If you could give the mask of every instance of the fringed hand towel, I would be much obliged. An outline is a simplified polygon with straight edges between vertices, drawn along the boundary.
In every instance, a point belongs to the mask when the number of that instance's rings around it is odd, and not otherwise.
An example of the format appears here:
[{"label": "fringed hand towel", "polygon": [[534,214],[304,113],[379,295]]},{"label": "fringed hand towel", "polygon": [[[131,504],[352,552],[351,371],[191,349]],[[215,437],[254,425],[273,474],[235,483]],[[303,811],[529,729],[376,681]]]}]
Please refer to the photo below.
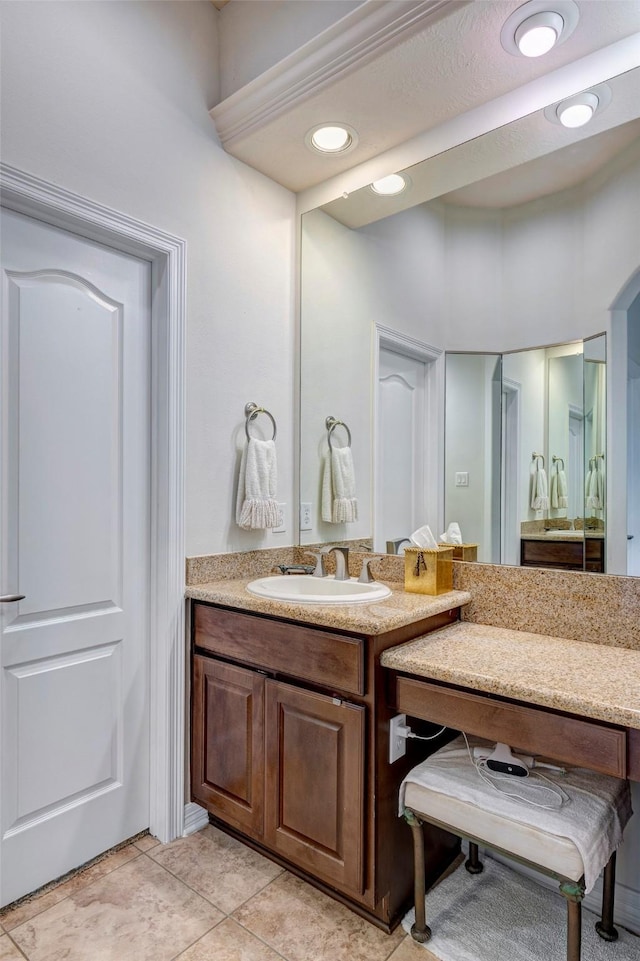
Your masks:
[{"label": "fringed hand towel", "polygon": [[549,503],[547,479],[545,469],[538,466],[533,475],[532,485],[531,506],[532,510],[545,510],[549,508]]},{"label": "fringed hand towel", "polygon": [[560,469],[553,474],[551,481],[550,503],[552,508],[557,509],[567,508],[568,504],[567,484],[565,471]]},{"label": "fringed hand towel", "polygon": [[596,464],[588,473],[585,488],[585,501],[586,507],[596,510],[601,510],[604,506],[604,476],[602,471]]},{"label": "fringed hand towel", "polygon": [[274,440],[267,441],[250,438],[242,452],[236,508],[236,523],[245,530],[267,529],[279,526],[282,518],[281,511],[276,500],[277,486],[277,464]]},{"label": "fringed hand towel", "polygon": [[568,491],[566,475],[564,469],[557,470],[557,488],[558,508],[568,508]]},{"label": "fringed hand towel", "polygon": [[329,523],[350,523],[356,521],[358,516],[358,509],[355,491],[355,476],[352,455],[350,447],[337,448],[333,447],[327,453],[324,460],[322,486],[322,520]]}]

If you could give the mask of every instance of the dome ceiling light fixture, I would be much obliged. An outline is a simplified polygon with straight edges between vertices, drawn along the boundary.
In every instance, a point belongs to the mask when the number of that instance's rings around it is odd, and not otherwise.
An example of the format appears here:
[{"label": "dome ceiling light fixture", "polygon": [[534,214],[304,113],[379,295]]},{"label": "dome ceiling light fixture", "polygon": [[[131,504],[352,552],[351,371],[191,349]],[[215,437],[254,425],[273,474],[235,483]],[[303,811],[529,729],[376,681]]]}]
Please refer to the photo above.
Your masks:
[{"label": "dome ceiling light fixture", "polygon": [[354,149],[358,141],[357,131],[349,125],[341,122],[327,122],[314,125],[305,135],[305,143],[308,148],[315,152],[323,154],[343,154]]},{"label": "dome ceiling light fixture", "polygon": [[503,48],[512,55],[533,58],[541,56],[566,41],[575,29],[579,18],[579,10],[574,0],[530,0],[510,15],[504,23],[500,37]]},{"label": "dome ceiling light fixture", "polygon": [[380,196],[396,196],[405,191],[409,186],[411,181],[406,174],[394,173],[374,181],[369,185],[371,190],[376,194]]},{"label": "dome ceiling light fixture", "polygon": [[572,97],[567,98],[560,102],[546,107],[544,111],[546,119],[553,123],[562,125],[568,128],[577,128],[587,123],[598,113],[605,109],[611,101],[611,88],[606,84],[600,84]]}]

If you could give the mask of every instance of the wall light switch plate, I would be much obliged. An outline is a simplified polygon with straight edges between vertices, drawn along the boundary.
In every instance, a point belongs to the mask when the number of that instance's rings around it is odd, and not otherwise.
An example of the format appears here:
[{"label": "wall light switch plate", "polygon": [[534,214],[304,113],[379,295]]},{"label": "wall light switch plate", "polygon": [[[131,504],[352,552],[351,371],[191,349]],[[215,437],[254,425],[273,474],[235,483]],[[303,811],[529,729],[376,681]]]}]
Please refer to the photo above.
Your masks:
[{"label": "wall light switch plate", "polygon": [[455,472],[455,487],[469,487],[469,472]]},{"label": "wall light switch plate", "polygon": [[312,529],[312,507],[311,503],[300,503],[300,531],[307,531]]}]

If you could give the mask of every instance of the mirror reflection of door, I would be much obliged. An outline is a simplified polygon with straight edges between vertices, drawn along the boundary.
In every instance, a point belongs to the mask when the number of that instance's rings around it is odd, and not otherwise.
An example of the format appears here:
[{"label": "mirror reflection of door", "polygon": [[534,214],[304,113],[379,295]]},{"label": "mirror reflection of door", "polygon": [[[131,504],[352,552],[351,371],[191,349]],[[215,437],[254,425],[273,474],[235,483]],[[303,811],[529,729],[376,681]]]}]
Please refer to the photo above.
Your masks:
[{"label": "mirror reflection of door", "polygon": [[[378,394],[378,416],[380,428],[378,433],[377,468],[380,495],[376,500],[375,550],[385,552],[387,542],[406,538],[422,524],[427,523],[425,497],[426,418],[425,414],[426,364],[418,360],[381,347],[379,355]],[[403,553],[404,544],[397,552]]]}]

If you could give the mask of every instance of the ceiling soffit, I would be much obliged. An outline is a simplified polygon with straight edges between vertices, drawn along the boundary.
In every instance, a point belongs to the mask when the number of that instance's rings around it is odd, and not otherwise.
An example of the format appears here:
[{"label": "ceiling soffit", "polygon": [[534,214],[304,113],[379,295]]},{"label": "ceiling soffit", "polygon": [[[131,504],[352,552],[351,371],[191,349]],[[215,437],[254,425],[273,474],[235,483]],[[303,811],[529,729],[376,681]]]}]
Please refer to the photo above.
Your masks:
[{"label": "ceiling soffit", "polygon": [[[367,2],[209,111],[225,150],[297,193],[329,180],[463,114],[520,88],[640,30],[640,4],[593,0],[581,6],[581,23],[569,42],[536,61],[511,56],[501,49],[499,34],[504,19],[521,4],[519,0],[480,4],[464,0],[386,0]],[[316,123],[344,120],[358,130],[359,146],[347,155],[317,156],[304,146],[304,134]]]}]

